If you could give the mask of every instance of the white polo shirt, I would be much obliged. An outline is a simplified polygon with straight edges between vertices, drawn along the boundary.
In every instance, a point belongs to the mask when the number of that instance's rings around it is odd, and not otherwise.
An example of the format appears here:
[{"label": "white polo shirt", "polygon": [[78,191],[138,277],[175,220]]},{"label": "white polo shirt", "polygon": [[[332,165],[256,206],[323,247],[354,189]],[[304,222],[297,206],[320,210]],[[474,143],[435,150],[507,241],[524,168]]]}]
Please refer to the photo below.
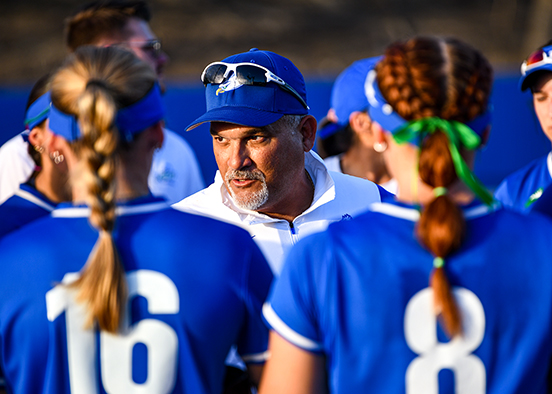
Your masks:
[{"label": "white polo shirt", "polygon": [[221,175],[217,170],[214,183],[205,189],[173,205],[173,208],[188,212],[207,216],[234,224],[247,230],[251,235],[265,255],[275,275],[280,273],[285,256],[291,247],[301,239],[309,235],[326,229],[329,224],[333,222],[350,219],[355,215],[366,210],[372,202],[381,202],[380,190],[376,184],[367,180],[351,176],[328,171],[322,159],[315,153],[311,151],[305,154],[305,167],[309,173],[315,185],[315,191],[313,201],[309,208],[293,220],[292,224],[282,219],[276,219],[261,213],[240,208],[235,205],[224,184]]}]

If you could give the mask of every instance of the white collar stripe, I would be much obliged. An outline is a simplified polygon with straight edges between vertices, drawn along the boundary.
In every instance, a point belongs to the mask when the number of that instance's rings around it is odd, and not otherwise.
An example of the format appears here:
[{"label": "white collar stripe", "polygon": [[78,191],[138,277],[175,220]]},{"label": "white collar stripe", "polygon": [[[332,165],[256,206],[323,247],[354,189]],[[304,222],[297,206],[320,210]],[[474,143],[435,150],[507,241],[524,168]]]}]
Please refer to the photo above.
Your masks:
[{"label": "white collar stripe", "polygon": [[46,210],[52,212],[55,208],[55,207],[49,204],[48,204],[36,196],[29,192],[24,190],[18,189],[15,194],[20,197]]},{"label": "white collar stripe", "polygon": [[[160,202],[156,203],[133,206],[121,206],[116,208],[116,216],[134,215],[138,214],[155,212],[170,208],[166,202]],[[90,209],[87,207],[75,207],[71,208],[63,208],[52,212],[53,217],[63,218],[67,218],[88,217],[90,214]]]}]

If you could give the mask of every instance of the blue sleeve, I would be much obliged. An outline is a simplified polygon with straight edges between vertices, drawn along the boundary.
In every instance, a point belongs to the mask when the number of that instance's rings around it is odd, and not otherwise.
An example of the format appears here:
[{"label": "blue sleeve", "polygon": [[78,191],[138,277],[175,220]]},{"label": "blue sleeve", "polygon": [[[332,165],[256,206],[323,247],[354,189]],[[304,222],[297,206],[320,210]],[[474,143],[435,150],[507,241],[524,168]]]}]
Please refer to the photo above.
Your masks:
[{"label": "blue sleeve", "polygon": [[508,179],[503,180],[496,190],[494,194],[494,198],[500,202],[501,202],[503,206],[509,207],[513,207],[515,204],[511,197],[510,199],[510,194],[508,191]]},{"label": "blue sleeve", "polygon": [[243,274],[243,279],[242,294],[245,302],[246,310],[246,315],[244,323],[237,342],[238,352],[245,363],[265,362],[267,358],[268,338],[268,330],[262,320],[261,312],[262,306],[266,299],[273,279],[273,274],[261,251],[248,235],[243,250],[250,250],[250,255]]},{"label": "blue sleeve", "polygon": [[395,199],[394,198],[394,194],[391,193],[381,186],[379,185],[377,185],[377,186],[379,190],[381,201],[383,202],[391,200]]},{"label": "blue sleeve", "polygon": [[[285,262],[281,275],[276,280],[272,287],[268,302],[263,307],[263,316],[267,324],[281,336],[298,347],[311,352],[320,352],[322,348],[316,297],[317,281],[313,267],[320,268],[325,264],[316,249],[318,245],[327,245],[326,239],[320,240],[324,233],[305,238],[292,248]],[[321,283],[320,289],[325,286]],[[316,256],[311,252],[317,252]]]}]

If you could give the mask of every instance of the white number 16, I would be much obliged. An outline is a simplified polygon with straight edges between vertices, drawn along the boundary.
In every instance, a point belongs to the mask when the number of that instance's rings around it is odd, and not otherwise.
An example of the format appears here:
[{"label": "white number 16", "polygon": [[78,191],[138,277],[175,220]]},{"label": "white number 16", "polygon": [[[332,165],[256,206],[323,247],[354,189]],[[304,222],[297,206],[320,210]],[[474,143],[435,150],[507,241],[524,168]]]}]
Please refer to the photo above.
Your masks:
[{"label": "white number 16", "polygon": [[[127,305],[126,314],[122,323],[121,334],[116,335],[100,332],[100,361],[102,381],[105,391],[109,393],[167,393],[172,391],[176,382],[176,372],[178,345],[178,339],[174,330],[166,323],[153,319],[144,319],[129,327],[129,313],[130,305]],[[57,286],[46,294],[48,318],[52,322],[65,310],[68,360],[71,392],[86,394],[97,394],[99,390],[96,381],[97,376],[95,351],[96,347],[94,330],[84,330],[85,314],[84,306],[75,301],[76,290],[65,286]],[[178,290],[170,278],[158,272],[147,270],[127,272],[127,279],[129,290],[129,302],[136,294],[147,299],[149,314],[175,314],[179,312],[180,305]],[[132,355],[134,347],[139,342],[147,347],[147,380],[139,385],[132,378]],[[67,273],[62,280],[63,284],[71,283],[79,277],[77,273]]]}]

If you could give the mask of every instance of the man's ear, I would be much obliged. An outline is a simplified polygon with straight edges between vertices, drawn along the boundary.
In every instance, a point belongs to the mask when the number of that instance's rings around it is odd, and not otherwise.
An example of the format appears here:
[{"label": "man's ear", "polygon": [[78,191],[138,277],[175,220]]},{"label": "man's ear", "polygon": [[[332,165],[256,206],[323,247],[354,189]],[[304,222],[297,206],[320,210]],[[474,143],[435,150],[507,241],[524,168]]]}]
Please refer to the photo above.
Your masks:
[{"label": "man's ear", "polygon": [[299,126],[299,130],[302,135],[303,147],[305,152],[310,151],[314,146],[316,138],[317,122],[315,118],[311,115],[307,115],[303,117]]}]

